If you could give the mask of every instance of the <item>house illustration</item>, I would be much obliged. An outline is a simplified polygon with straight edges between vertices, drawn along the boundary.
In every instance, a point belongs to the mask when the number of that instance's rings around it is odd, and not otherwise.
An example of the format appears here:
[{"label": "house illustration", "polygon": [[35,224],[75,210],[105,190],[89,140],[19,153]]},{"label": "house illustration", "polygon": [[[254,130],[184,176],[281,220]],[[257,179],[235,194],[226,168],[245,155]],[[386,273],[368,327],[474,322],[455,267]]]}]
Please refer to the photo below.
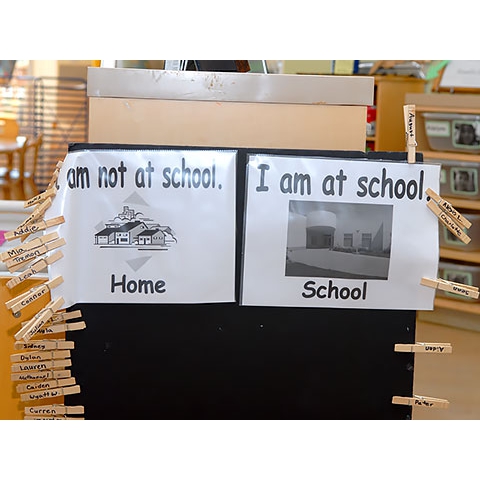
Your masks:
[{"label": "house illustration", "polygon": [[95,234],[95,245],[106,246],[121,246],[138,245],[167,246],[168,244],[177,242],[173,230],[168,226],[162,226],[158,223],[153,223],[151,219],[144,218],[142,213],[137,213],[132,209],[125,205],[122,212],[116,216],[116,218],[106,223],[104,228]]},{"label": "house illustration", "polygon": [[95,244],[100,244],[128,245],[133,244],[136,236],[142,231],[148,229],[147,225],[143,222],[138,220],[136,221],[128,222],[122,225],[115,227],[108,227],[99,232],[95,236]]},{"label": "house illustration", "polygon": [[158,229],[147,229],[138,234],[138,245],[165,245],[165,234],[162,230]]}]

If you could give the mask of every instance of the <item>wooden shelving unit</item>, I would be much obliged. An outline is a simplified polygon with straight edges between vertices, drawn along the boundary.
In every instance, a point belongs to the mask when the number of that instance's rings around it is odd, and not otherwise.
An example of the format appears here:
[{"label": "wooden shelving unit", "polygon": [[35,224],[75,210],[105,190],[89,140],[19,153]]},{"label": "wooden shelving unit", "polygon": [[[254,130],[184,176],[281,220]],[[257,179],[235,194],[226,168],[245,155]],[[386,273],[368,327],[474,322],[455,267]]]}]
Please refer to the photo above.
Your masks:
[{"label": "wooden shelving unit", "polygon": [[[427,94],[409,93],[405,97],[405,104],[414,104],[417,116],[416,131],[418,150],[423,153],[424,159],[432,160],[480,163],[480,155],[458,152],[435,151],[430,149],[423,119],[422,114],[426,112],[433,113],[475,114],[480,115],[480,95],[476,94],[450,93],[431,93]],[[423,317],[427,318],[432,321],[437,313],[443,324],[445,320],[444,312],[440,313],[440,309],[451,312],[448,317],[450,325],[465,328],[471,328],[465,320],[451,313],[466,314],[475,316],[470,321],[480,320],[475,318],[480,312],[480,302],[460,299],[453,299],[437,296],[435,299],[433,316],[426,313]],[[440,248],[440,259],[457,261],[480,266],[480,245],[478,251],[465,251],[446,248]],[[465,210],[480,212],[480,200],[475,200],[445,196],[444,198],[460,211]],[[418,315],[422,319],[422,312]]]},{"label": "wooden shelving unit", "polygon": [[374,100],[376,108],[376,116],[375,135],[366,137],[367,142],[373,142],[375,151],[405,151],[405,131],[403,111],[403,106],[405,103],[405,95],[408,93],[423,93],[425,89],[425,80],[412,77],[400,76],[392,75],[375,75]]}]

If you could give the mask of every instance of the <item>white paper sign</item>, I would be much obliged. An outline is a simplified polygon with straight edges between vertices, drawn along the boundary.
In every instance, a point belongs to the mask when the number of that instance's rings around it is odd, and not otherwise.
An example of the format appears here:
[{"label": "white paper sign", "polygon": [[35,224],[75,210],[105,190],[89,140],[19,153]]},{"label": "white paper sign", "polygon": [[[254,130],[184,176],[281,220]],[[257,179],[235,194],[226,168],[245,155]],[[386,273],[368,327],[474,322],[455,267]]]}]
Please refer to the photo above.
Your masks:
[{"label": "white paper sign", "polygon": [[447,88],[471,88],[476,89],[480,88],[480,61],[476,60],[451,60],[446,66],[440,81],[440,87]]},{"label": "white paper sign", "polygon": [[67,154],[58,178],[59,189],[46,218],[64,215],[65,223],[57,227],[58,234],[67,241],[62,250],[64,257],[49,268],[49,276],[63,275],[64,283],[55,289],[55,293],[64,297],[66,307],[79,303],[191,303],[230,302],[235,300],[235,185],[236,151],[202,150],[150,150],[93,149],[82,151],[74,151]]},{"label": "white paper sign", "polygon": [[423,276],[436,278],[438,266],[438,219],[426,206],[426,188],[439,192],[440,165],[379,161],[341,160],[329,158],[310,158],[251,155],[247,167],[247,187],[241,299],[241,305],[433,310],[434,289],[419,285]]}]

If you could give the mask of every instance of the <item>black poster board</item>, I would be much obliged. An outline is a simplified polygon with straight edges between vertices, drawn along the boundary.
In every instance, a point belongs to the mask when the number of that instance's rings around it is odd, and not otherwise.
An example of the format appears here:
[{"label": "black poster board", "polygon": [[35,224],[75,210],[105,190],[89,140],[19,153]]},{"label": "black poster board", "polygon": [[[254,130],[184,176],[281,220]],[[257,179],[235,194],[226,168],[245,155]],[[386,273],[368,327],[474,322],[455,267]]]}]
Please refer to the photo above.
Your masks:
[{"label": "black poster board", "polygon": [[[392,395],[413,396],[414,354],[394,352],[394,343],[414,343],[416,312],[411,310],[392,310],[256,307],[239,306],[237,302],[213,304],[75,304],[68,311],[80,309],[87,329],[67,333],[67,339],[76,342],[72,354],[72,374],[81,388],[81,393],[65,397],[65,405],[84,405],[86,420],[163,419],[185,420],[206,419],[410,419],[412,406],[392,405]],[[239,293],[245,182],[246,150],[239,150],[237,179],[236,299]],[[349,152],[249,149],[253,153],[260,152],[289,155],[336,156],[343,158],[406,160],[406,152]],[[84,148],[87,144],[70,144],[69,151]],[[422,161],[422,155],[417,153],[417,161]],[[98,147],[111,145],[91,144]]]}]

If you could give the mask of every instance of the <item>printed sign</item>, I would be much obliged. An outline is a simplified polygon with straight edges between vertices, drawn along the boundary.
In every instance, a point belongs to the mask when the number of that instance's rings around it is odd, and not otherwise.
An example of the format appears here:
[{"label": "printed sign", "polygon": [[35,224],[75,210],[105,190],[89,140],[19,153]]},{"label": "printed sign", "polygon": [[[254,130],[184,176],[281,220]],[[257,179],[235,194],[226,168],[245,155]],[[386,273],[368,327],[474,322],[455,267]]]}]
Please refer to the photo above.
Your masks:
[{"label": "printed sign", "polygon": [[49,273],[52,277],[63,273],[64,283],[54,292],[64,298],[66,307],[80,303],[198,303],[234,301],[235,239],[235,185],[236,151],[229,150],[93,149],[68,152],[57,180],[58,192],[47,214],[49,218],[64,215],[66,222],[56,227],[60,237],[65,239],[62,259],[50,266]]},{"label": "printed sign", "polygon": [[433,310],[434,289],[419,285],[423,276],[437,277],[438,264],[438,219],[426,206],[426,189],[439,190],[440,165],[431,164],[315,158],[250,155],[247,167],[247,186],[241,300],[241,305]]}]

